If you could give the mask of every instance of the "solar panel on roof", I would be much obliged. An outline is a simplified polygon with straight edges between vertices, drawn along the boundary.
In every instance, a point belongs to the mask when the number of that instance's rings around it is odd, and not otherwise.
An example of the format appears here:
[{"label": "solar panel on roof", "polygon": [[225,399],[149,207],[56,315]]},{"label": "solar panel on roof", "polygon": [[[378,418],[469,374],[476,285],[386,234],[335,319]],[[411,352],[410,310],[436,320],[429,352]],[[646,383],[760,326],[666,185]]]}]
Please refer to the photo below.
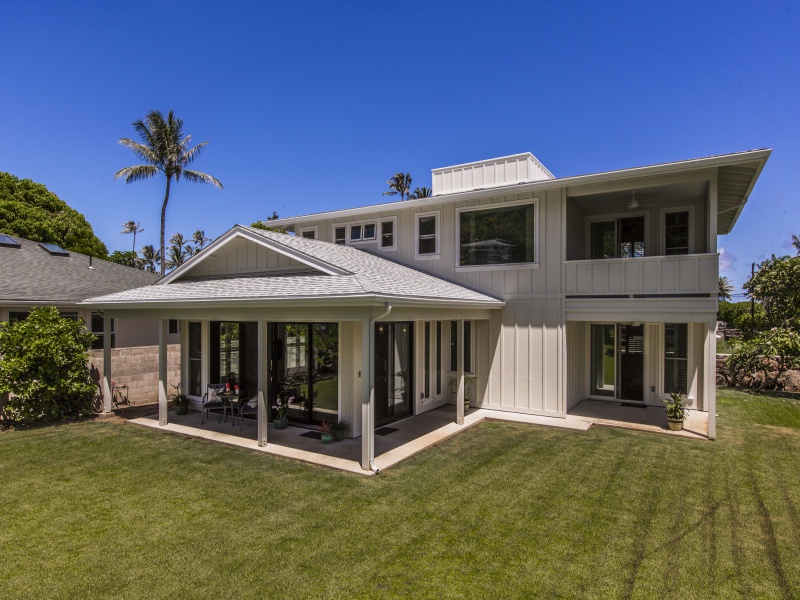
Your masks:
[{"label": "solar panel on roof", "polygon": [[21,247],[19,243],[13,238],[5,234],[0,234],[0,246],[4,247],[17,248]]},{"label": "solar panel on roof", "polygon": [[56,244],[52,243],[40,243],[39,245],[48,252],[52,255],[57,256],[69,256],[68,252]]}]

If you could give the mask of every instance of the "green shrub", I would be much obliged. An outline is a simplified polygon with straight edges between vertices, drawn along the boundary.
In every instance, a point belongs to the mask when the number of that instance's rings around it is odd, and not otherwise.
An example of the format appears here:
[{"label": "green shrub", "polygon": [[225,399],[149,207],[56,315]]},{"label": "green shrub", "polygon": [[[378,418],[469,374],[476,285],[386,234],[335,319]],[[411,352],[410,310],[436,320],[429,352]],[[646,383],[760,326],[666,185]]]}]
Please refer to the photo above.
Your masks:
[{"label": "green shrub", "polygon": [[40,307],[34,309],[25,320],[3,324],[0,329],[0,393],[12,393],[6,407],[7,414],[12,420],[24,422],[44,421],[89,414],[93,411],[93,400],[96,390],[88,368],[88,350],[95,339],[94,335],[85,331],[83,322],[62,318],[55,307]]}]

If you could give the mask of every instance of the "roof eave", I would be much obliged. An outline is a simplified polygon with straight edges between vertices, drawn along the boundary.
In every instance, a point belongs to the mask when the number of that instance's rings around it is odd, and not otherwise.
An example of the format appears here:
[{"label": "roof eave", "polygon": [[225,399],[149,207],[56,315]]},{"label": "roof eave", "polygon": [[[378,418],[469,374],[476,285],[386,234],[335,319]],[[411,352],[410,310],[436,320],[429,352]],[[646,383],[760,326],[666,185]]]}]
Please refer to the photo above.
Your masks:
[{"label": "roof eave", "polygon": [[261,306],[266,307],[293,307],[368,306],[381,305],[389,302],[396,306],[411,307],[470,308],[480,308],[499,309],[505,307],[505,302],[497,299],[477,300],[448,299],[381,294],[360,294],[317,297],[311,296],[297,296],[280,298],[210,298],[157,300],[153,299],[139,301],[123,300],[118,301],[97,299],[89,299],[78,304],[83,307],[102,310],[124,309],[203,308],[218,306],[228,308]]},{"label": "roof eave", "polygon": [[771,149],[760,149],[735,153],[639,167],[532,182],[434,196],[426,198],[393,202],[285,218],[269,221],[270,226],[289,229],[295,225],[326,219],[342,218],[372,213],[389,212],[401,208],[410,209],[442,203],[447,203],[506,193],[520,193],[540,191],[568,186],[588,185],[622,180],[632,178],[656,176],[684,171],[706,169],[761,159],[761,169],[771,153]]}]

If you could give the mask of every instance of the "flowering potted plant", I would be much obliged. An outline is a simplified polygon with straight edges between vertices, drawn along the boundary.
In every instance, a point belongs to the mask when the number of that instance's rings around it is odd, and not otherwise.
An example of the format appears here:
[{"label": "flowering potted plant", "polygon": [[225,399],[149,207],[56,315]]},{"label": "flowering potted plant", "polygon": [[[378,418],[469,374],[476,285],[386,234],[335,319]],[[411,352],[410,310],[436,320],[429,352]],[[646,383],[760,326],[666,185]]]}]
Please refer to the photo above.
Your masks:
[{"label": "flowering potted plant", "polygon": [[323,420],[320,429],[322,442],[325,444],[331,443],[333,440],[333,425],[325,420]]},{"label": "flowering potted plant", "polygon": [[276,401],[273,405],[274,415],[273,423],[276,429],[285,429],[288,425],[288,412],[289,406],[293,403],[295,398],[294,395],[278,394]]}]

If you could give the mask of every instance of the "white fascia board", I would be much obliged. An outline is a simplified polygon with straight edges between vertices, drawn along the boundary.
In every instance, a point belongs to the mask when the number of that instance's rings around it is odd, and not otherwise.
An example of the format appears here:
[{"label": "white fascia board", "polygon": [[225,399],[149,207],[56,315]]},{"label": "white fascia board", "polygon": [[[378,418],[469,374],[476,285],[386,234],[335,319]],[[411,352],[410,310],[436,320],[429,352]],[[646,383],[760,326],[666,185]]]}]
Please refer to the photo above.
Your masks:
[{"label": "white fascia board", "polygon": [[352,275],[350,272],[305,254],[273,240],[256,234],[240,226],[236,225],[188,261],[153,285],[162,285],[170,283],[187,275],[193,269],[212,256],[213,251],[217,251],[235,239],[246,239],[285,255],[317,270],[329,275]]},{"label": "white fascia board", "polygon": [[487,301],[461,300],[445,300],[434,298],[417,298],[401,296],[366,294],[317,297],[294,296],[289,298],[222,299],[218,298],[179,299],[131,301],[127,300],[115,301],[81,302],[82,307],[97,309],[134,309],[189,308],[218,306],[226,308],[251,307],[255,306],[272,307],[284,306],[289,307],[371,306],[382,305],[389,302],[397,306],[416,307],[467,308],[499,309],[505,307],[505,302],[499,300]]},{"label": "white fascia board", "polygon": [[427,198],[394,202],[291,217],[270,221],[270,226],[281,227],[289,227],[297,224],[327,219],[341,218],[373,213],[387,212],[400,209],[412,209],[485,197],[489,191],[494,195],[502,191],[510,193],[526,193],[572,186],[602,183],[633,178],[654,176],[693,170],[735,165],[743,162],[762,161],[762,167],[771,153],[771,149],[745,151],[737,153],[632,168],[525,183],[434,196]]}]

